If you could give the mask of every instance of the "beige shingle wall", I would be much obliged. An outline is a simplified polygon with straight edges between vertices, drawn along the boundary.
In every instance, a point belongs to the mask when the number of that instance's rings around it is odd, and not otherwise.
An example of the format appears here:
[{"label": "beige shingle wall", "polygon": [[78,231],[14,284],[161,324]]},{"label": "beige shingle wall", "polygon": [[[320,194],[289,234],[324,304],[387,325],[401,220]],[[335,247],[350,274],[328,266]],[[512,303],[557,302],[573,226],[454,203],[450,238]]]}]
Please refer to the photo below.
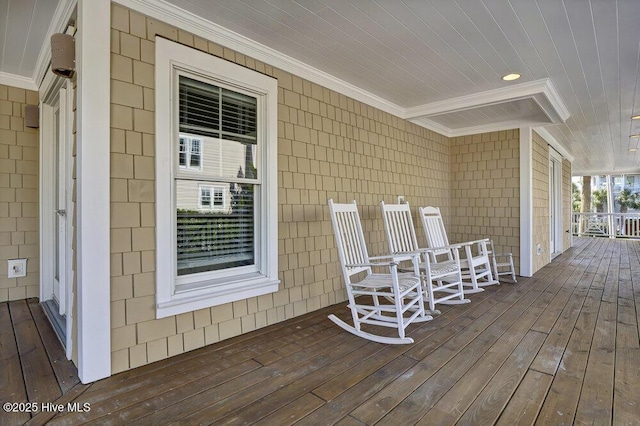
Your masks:
[{"label": "beige shingle wall", "polygon": [[[447,218],[450,210],[450,158],[447,138],[260,62],[115,5],[112,10],[111,65],[112,119],[111,128],[111,279],[112,369],[114,373],[178,354],[342,301],[345,297],[327,206],[327,199],[344,202],[357,199],[371,254],[382,253],[386,247],[378,201],[395,202],[397,195],[404,195],[413,206],[432,204],[441,206]],[[155,33],[278,78],[278,159],[279,267],[280,289],[277,293],[156,320],[154,306],[155,299],[154,88],[154,39]]]},{"label": "beige shingle wall", "polygon": [[451,242],[471,240],[488,237],[493,239],[497,252],[512,252],[517,271],[519,271],[520,215],[519,131],[515,130],[495,132],[453,138],[451,159],[452,175],[452,225],[449,232],[449,238]]},{"label": "beige shingle wall", "polygon": [[[27,104],[38,105],[38,96],[36,92],[4,85],[0,85],[0,301],[15,300],[39,296],[39,268],[38,201],[39,171],[38,130],[24,127],[24,111]],[[7,258],[27,258],[27,276],[23,278],[8,278]]]},{"label": "beige shingle wall", "polygon": [[[540,269],[550,261],[550,233],[549,229],[550,225],[549,212],[549,150],[547,142],[539,135],[535,132],[532,132],[532,172],[533,190],[532,194],[533,206],[533,239],[532,243],[533,261],[533,265],[532,272],[534,273]],[[543,252],[538,255],[536,249],[539,244]]]}]

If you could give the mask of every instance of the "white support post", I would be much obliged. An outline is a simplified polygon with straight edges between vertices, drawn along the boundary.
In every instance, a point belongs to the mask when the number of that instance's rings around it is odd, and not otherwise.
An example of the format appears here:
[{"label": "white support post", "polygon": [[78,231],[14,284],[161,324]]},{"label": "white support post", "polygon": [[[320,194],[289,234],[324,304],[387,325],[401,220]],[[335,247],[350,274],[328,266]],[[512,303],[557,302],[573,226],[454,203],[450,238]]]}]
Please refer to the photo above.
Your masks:
[{"label": "white support post", "polygon": [[615,238],[616,236],[615,222],[613,212],[614,214],[613,191],[614,187],[613,183],[613,179],[611,175],[606,175],[607,187],[607,202],[608,224],[609,238]]},{"label": "white support post", "polygon": [[531,127],[522,127],[519,129],[520,137],[519,147],[520,155],[520,275],[528,277],[532,276],[533,272],[533,250],[532,246],[533,242],[533,191],[532,168],[532,131]]},{"label": "white support post", "polygon": [[86,384],[111,375],[110,318],[110,76],[110,27],[111,5],[109,0],[78,0],[78,14],[79,30],[76,37],[77,89],[77,250],[77,293],[78,373],[81,381]]}]

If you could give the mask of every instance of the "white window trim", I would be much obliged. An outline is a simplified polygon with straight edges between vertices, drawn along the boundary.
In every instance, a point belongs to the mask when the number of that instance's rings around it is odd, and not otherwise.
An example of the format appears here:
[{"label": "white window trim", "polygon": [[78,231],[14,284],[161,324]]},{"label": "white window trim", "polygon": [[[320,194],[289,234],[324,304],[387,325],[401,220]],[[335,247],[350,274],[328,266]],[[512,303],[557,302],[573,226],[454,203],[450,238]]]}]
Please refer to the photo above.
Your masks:
[{"label": "white window trim", "polygon": [[[277,221],[277,80],[189,47],[156,36],[156,60],[155,64],[156,82],[156,229],[156,317],[161,318],[278,291]],[[175,188],[173,178],[176,151],[174,139],[178,137],[177,118],[172,113],[177,107],[177,101],[174,97],[176,69],[184,69],[222,83],[227,86],[237,87],[260,95],[258,99],[260,111],[264,114],[261,131],[265,132],[264,143],[259,145],[261,162],[258,166],[261,171],[261,185],[260,198],[255,200],[262,218],[257,225],[260,241],[256,251],[256,264],[261,266],[260,271],[241,275],[232,275],[206,283],[190,290],[176,292],[175,205]]]},{"label": "white window trim", "polygon": [[[227,197],[227,188],[223,186],[208,183],[206,184],[199,184],[198,189],[198,206],[200,210],[213,211],[224,211],[228,208]],[[211,205],[208,207],[203,206],[202,201],[202,191],[207,188],[210,192]],[[216,206],[214,202],[215,197],[214,195],[216,191],[222,192],[222,205]]]},{"label": "white window trim", "polygon": [[[180,137],[185,139],[186,145],[186,149],[185,154],[186,156],[185,161],[185,165],[179,165],[179,168],[192,171],[194,170],[198,171],[202,171],[203,155],[203,138],[198,138],[181,134]],[[193,154],[192,148],[194,140],[199,142],[199,154],[198,152],[199,159],[199,166],[197,167],[191,166],[191,158]]]},{"label": "white window trim", "polygon": [[[212,197],[213,188],[209,185],[199,185],[198,190],[199,188],[198,205],[199,209],[204,210],[211,210],[213,206]],[[209,206],[205,206],[203,202],[203,193],[205,190],[209,191],[210,204]]]}]

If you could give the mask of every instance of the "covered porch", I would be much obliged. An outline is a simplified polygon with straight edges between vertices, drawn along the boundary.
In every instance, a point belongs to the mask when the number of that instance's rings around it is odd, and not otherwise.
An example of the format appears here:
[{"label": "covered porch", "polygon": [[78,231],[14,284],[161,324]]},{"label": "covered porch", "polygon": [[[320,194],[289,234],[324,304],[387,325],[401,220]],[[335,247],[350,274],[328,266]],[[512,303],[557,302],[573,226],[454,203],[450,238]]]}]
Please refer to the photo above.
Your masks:
[{"label": "covered porch", "polygon": [[[442,315],[430,322],[412,327],[409,334],[417,341],[414,345],[389,346],[368,342],[340,330],[327,319],[329,312],[349,316],[344,304],[333,306],[190,352],[115,375],[89,385],[72,385],[64,395],[50,401],[65,405],[64,413],[39,412],[28,424],[78,424],[90,421],[112,424],[208,423],[225,424],[417,424],[569,424],[573,423],[632,424],[640,417],[637,396],[640,392],[640,348],[639,343],[640,245],[637,241],[575,237],[574,246],[529,278],[521,277],[518,283],[489,287],[482,293],[471,295],[472,304],[443,308]],[[68,403],[90,404],[90,410],[72,413],[65,411]],[[2,413],[2,424],[19,424],[23,422],[17,415]],[[14,326],[16,341],[27,327]],[[28,395],[31,384],[25,380]],[[20,354],[23,367],[26,355]]]}]

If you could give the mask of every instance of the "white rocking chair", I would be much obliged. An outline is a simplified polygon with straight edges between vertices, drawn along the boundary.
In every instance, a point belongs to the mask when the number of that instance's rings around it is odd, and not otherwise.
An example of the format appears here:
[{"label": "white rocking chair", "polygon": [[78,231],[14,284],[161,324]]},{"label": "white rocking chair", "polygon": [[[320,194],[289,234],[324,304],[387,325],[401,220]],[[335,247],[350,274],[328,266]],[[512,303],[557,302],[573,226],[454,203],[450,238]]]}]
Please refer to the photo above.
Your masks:
[{"label": "white rocking chair", "polygon": [[[482,287],[497,284],[500,282],[493,277],[488,247],[489,238],[479,240],[465,242],[459,244],[464,247],[466,256],[460,260],[464,285],[471,288],[465,289],[465,293],[475,293],[485,291]],[[439,208],[435,207],[421,207],[419,210],[428,245],[431,249],[450,245]],[[453,255],[450,249],[443,248],[432,251],[432,262],[450,264],[453,260]]]},{"label": "white rocking chair", "polygon": [[[495,250],[493,240],[490,240],[490,255],[492,261],[493,273],[495,279],[500,280],[500,276],[510,276],[513,283],[517,283],[514,266],[512,253],[496,253]],[[501,259],[500,261],[497,259]]]},{"label": "white rocking chair", "polygon": [[399,261],[407,260],[407,253],[420,252],[422,256],[420,266],[425,292],[425,297],[429,304],[428,314],[439,314],[435,307],[436,304],[457,304],[470,303],[469,299],[464,299],[464,290],[461,273],[458,246],[448,246],[453,256],[453,263],[431,263],[430,254],[436,249],[420,249],[418,244],[409,204],[386,204],[381,200],[381,206],[385,229],[390,251],[395,254],[405,254],[395,259]]},{"label": "white rocking chair", "polygon": [[[405,336],[405,330],[410,323],[428,321],[434,318],[425,313],[421,287],[421,281],[418,270],[419,254],[413,255],[414,271],[406,273],[398,273],[398,265],[392,256],[369,257],[355,200],[349,204],[335,204],[331,198],[328,202],[349,303],[353,321],[353,327],[332,314],[328,318],[345,330],[360,337],[380,343],[395,344],[413,344],[413,339]],[[366,332],[361,329],[362,324],[396,328],[398,337],[390,337]],[[372,268],[385,268],[389,273],[374,273]],[[364,275],[363,279],[358,280],[358,276]]]}]

